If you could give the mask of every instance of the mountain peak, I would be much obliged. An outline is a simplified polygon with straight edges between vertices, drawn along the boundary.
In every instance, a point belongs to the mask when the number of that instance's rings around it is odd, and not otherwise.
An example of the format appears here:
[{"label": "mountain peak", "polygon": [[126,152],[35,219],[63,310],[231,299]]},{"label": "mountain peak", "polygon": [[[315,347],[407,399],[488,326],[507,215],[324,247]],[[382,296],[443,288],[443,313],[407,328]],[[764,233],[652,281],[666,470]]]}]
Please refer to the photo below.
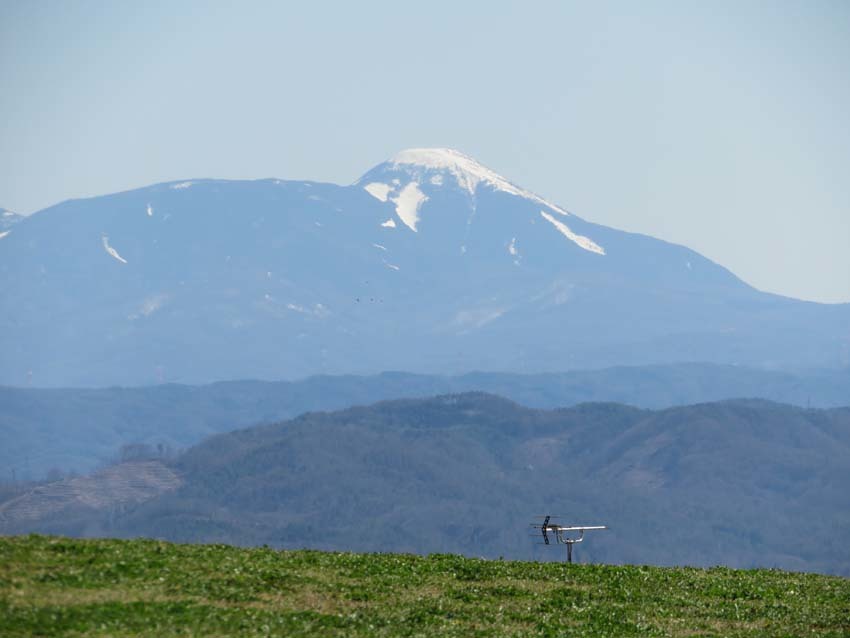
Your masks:
[{"label": "mountain peak", "polygon": [[[426,181],[433,185],[440,186],[444,184],[444,174],[450,175],[459,187],[473,196],[480,185],[485,185],[490,188],[534,201],[564,215],[570,215],[567,211],[549,202],[535,194],[516,185],[506,178],[467,155],[455,149],[434,147],[436,148],[411,148],[400,151],[378,168],[405,172],[413,179],[421,183]],[[373,175],[374,169],[360,179],[361,183]]]},{"label": "mountain peak", "polygon": [[413,148],[403,150],[390,158],[389,163],[396,165],[412,165],[428,169],[448,171],[464,181],[463,186],[469,190],[473,190],[479,181],[502,182],[509,183],[506,179],[481,164],[471,157],[457,150],[448,148]]}]

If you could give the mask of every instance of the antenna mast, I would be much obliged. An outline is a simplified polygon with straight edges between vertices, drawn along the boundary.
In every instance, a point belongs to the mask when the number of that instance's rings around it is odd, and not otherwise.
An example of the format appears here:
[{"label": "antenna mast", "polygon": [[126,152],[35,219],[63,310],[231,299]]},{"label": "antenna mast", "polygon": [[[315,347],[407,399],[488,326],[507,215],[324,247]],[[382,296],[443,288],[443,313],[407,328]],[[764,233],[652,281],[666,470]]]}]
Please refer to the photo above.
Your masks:
[{"label": "antenna mast", "polygon": [[[542,524],[531,524],[532,527],[541,531],[545,546],[550,544],[550,533],[554,533],[556,543],[566,545],[567,551],[567,562],[572,563],[573,544],[574,545],[583,541],[585,531],[592,530],[605,530],[608,526],[578,526],[574,525],[566,526],[550,523],[551,518],[557,518],[546,514],[544,519]],[[571,534],[578,531],[578,538]]]}]

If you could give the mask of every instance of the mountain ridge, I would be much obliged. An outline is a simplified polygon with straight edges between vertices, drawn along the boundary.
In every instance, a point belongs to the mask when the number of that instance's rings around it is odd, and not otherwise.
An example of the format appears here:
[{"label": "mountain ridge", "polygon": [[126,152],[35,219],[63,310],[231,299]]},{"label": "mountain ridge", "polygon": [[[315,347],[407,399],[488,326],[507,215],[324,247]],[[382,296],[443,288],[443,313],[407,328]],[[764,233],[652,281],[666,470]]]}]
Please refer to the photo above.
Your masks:
[{"label": "mountain ridge", "polygon": [[796,405],[826,408],[846,405],[850,394],[850,371],[794,374],[700,364],[683,364],[545,374],[469,373],[455,378],[388,371],[376,376],[319,376],[296,381],[224,381],[202,386],[171,384],[143,387],[84,389],[0,388],[0,470],[6,478],[37,479],[51,473],[88,472],[118,455],[122,446],[136,444],[183,449],[210,435],[263,422],[274,422],[311,411],[333,410],[385,400],[477,391],[503,396],[530,408],[554,409],[584,402],[613,402],[653,409],[715,401],[744,396],[762,398]]},{"label": "mountain ridge", "polygon": [[527,538],[529,518],[542,512],[565,514],[574,522],[599,522],[612,530],[581,550],[593,562],[746,567],[769,567],[840,574],[850,574],[850,554],[842,540],[850,529],[845,488],[850,472],[850,408],[806,409],[765,401],[726,401],[652,411],[613,403],[589,403],[557,410],[536,410],[481,392],[389,401],[332,412],[307,413],[289,420],[212,436],[168,463],[175,477],[158,468],[168,482],[146,501],[112,509],[62,505],[51,510],[33,493],[3,512],[42,512],[38,520],[8,517],[0,521],[2,533],[34,532],[90,536],[148,536],[182,542],[212,542],[353,551],[448,553],[560,561]]},{"label": "mountain ridge", "polygon": [[[539,201],[526,191],[520,196],[504,190],[519,188],[483,173],[503,190],[476,183],[473,196],[447,172],[418,174],[419,165],[385,162],[364,173],[365,184],[345,186],[294,180],[184,180],[60,204],[22,219],[0,245],[0,350],[7,354],[0,363],[0,384],[45,386],[139,384],[164,378],[194,383],[246,377],[291,379],[318,374],[367,374],[395,368],[425,373],[456,374],[472,370],[544,371],[697,361],[771,368],[844,367],[850,363],[850,304],[827,306],[783,298],[754,290],[726,269],[687,248],[645,236],[604,227]],[[365,189],[368,184],[384,184],[381,198]]]}]

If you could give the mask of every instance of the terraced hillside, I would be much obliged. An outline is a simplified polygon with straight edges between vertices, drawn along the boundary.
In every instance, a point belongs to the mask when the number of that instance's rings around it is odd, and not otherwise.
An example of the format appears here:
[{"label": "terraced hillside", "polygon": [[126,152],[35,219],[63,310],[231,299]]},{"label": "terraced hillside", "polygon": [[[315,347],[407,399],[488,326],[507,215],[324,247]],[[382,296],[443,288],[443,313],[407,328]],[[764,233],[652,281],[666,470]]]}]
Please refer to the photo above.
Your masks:
[{"label": "terraced hillside", "polygon": [[188,635],[247,636],[847,636],[850,631],[850,579],[778,571],[581,565],[474,559],[445,554],[426,556],[239,549],[222,545],[178,545],[155,541],[75,540],[52,537],[0,537],[0,636],[165,636]]},{"label": "terraced hillside", "polygon": [[60,519],[72,510],[76,513],[83,511],[108,511],[114,514],[122,511],[127,507],[141,503],[161,494],[179,487],[182,481],[173,470],[157,460],[127,462],[108,467],[90,476],[72,478],[41,485],[0,505],[0,525],[11,520],[21,523],[43,520]]}]

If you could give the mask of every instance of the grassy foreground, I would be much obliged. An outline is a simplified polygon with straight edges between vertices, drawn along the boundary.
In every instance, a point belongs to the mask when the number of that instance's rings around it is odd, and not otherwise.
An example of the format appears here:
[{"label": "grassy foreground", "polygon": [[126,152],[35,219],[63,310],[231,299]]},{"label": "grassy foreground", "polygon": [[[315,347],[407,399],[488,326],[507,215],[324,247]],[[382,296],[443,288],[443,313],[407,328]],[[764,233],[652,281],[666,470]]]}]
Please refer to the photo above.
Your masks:
[{"label": "grassy foreground", "polygon": [[239,548],[217,545],[178,545],[155,541],[85,540],[32,536],[0,538],[0,636],[155,636],[194,635],[229,636],[571,636],[850,636],[850,579],[776,571],[553,564],[471,559],[450,555],[355,554]]}]

